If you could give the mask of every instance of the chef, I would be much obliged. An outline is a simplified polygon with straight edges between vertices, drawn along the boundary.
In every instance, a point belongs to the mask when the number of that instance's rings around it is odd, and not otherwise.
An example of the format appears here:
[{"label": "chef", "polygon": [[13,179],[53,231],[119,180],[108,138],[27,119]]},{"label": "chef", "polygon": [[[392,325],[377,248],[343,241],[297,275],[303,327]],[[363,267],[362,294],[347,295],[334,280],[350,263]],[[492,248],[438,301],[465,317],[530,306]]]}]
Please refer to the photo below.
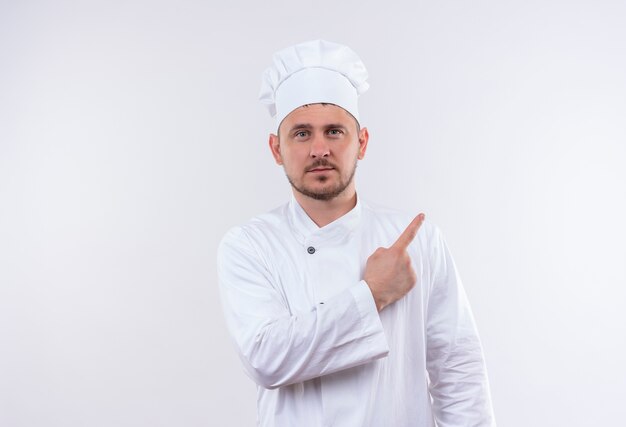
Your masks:
[{"label": "chef", "polygon": [[292,198],[282,206],[229,230],[219,244],[218,269],[220,292],[228,328],[247,375],[257,384],[258,425],[278,427],[362,426],[383,427],[480,427],[495,426],[482,348],[468,301],[451,255],[439,229],[420,214],[414,218],[360,199],[356,191],[354,176],[358,161],[365,157],[369,137],[367,128],[361,125],[357,103],[359,95],[368,89],[366,66],[349,47],[317,39],[278,51],[263,76],[260,98],[276,121],[276,133],[269,136],[269,147],[277,164],[282,166],[292,189]]}]

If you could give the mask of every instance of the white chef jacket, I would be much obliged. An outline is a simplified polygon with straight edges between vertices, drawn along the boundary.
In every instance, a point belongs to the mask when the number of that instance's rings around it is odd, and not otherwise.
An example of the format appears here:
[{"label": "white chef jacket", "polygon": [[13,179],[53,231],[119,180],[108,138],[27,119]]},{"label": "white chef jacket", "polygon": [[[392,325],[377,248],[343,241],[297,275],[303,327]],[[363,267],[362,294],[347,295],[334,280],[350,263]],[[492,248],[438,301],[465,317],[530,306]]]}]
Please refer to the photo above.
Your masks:
[{"label": "white chef jacket", "polygon": [[426,220],[408,249],[418,278],[415,286],[406,296],[378,312],[368,285],[362,279],[367,258],[378,248],[391,246],[413,218],[357,199],[356,206],[344,216],[321,228],[315,225],[293,196],[290,202],[229,231],[221,241],[218,253],[218,271],[222,303],[229,330],[246,372],[257,384],[258,425],[277,427],[365,427],[462,427],[495,427],[483,354],[473,317],[453,260],[438,228]]}]

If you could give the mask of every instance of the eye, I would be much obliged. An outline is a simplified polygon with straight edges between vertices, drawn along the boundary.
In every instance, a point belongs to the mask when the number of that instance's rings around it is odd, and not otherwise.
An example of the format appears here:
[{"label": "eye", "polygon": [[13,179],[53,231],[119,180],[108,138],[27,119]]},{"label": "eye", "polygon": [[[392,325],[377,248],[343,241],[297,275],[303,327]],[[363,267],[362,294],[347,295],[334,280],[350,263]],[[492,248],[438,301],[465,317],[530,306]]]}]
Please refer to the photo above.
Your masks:
[{"label": "eye", "polygon": [[343,131],[340,129],[331,129],[327,132],[331,135],[338,135],[343,134]]},{"label": "eye", "polygon": [[295,138],[304,138],[308,135],[308,131],[307,131],[301,130],[303,131],[297,131],[294,135]]}]

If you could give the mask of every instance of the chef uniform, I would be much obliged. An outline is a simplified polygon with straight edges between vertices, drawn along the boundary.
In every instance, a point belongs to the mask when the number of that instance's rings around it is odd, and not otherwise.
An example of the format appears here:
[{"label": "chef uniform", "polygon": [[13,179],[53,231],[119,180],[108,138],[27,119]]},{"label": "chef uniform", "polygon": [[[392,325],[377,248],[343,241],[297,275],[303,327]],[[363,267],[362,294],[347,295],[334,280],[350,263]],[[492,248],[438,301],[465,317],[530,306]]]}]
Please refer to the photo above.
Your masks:
[{"label": "chef uniform", "polygon": [[[390,247],[411,221],[411,217],[357,198],[355,208],[326,226],[318,228],[293,196],[287,204],[229,230],[220,243],[218,254],[218,271],[222,303],[229,330],[246,372],[257,384],[258,425],[278,427],[365,427],[426,427],[495,427],[486,370],[480,342],[470,308],[454,263],[439,229],[428,221],[423,223],[416,237],[407,249],[417,276],[416,284],[407,295],[378,312],[371,291],[362,277],[368,257],[379,247]],[[367,88],[365,68],[354,52],[344,46],[318,40],[294,46],[276,53],[272,67],[266,72],[261,96],[277,119],[277,125],[293,109],[308,103],[329,102],[343,107],[358,119],[355,98]]]}]

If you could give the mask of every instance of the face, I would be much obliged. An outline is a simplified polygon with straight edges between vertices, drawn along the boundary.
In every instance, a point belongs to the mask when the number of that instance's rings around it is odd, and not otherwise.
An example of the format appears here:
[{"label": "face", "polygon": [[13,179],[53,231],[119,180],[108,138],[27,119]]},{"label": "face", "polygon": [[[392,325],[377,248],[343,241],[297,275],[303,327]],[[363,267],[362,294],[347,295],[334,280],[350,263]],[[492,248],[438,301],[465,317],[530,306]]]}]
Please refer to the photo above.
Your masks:
[{"label": "face", "polygon": [[354,191],[354,177],[357,161],[364,157],[368,139],[368,133],[366,128],[358,130],[356,120],[345,110],[333,104],[311,104],[298,108],[290,113],[280,124],[279,135],[270,135],[269,144],[277,164],[282,165],[289,181],[294,189],[305,196],[318,200],[331,200],[347,191]]}]

